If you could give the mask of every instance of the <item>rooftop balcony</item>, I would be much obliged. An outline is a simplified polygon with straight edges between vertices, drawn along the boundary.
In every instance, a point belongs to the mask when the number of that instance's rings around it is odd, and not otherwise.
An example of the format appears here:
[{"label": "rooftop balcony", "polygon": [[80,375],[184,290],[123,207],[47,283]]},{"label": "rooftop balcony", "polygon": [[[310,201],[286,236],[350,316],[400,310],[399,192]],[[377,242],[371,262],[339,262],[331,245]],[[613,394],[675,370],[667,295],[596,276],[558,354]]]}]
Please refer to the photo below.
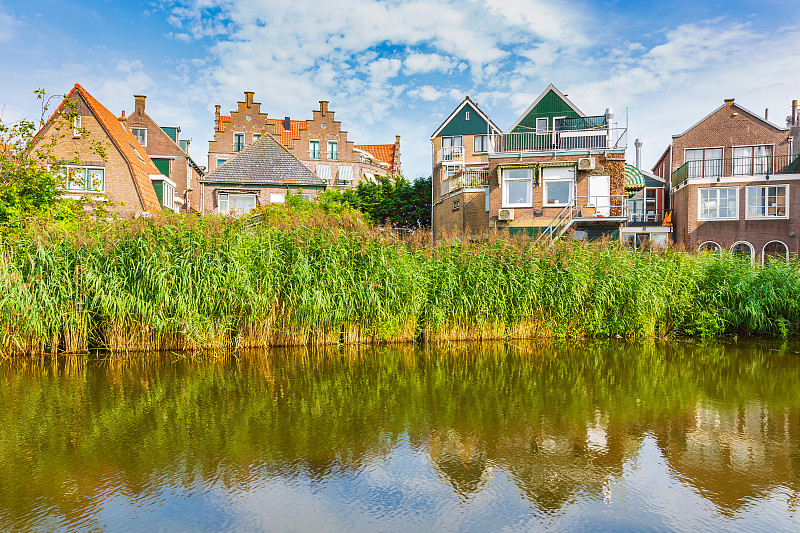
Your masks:
[{"label": "rooftop balcony", "polygon": [[800,174],[800,156],[796,155],[761,156],[714,159],[687,161],[672,174],[672,187],[677,187],[693,179],[708,179],[735,178],[740,177],[744,179],[756,178],[761,179],[768,179],[772,176],[778,176],[788,174]]},{"label": "rooftop balcony", "polygon": [[488,187],[489,177],[489,169],[464,169],[454,174],[447,179],[443,181],[442,191],[444,194],[456,192],[464,188],[483,188]]}]

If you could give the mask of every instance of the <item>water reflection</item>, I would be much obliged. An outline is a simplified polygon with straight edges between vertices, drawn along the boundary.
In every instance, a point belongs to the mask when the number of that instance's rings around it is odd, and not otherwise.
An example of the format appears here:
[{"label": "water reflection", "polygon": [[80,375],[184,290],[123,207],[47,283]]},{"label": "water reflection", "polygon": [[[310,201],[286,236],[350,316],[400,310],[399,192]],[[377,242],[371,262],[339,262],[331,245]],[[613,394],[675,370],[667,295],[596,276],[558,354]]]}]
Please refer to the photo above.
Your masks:
[{"label": "water reflection", "polygon": [[797,526],[800,462],[800,360],[792,346],[592,343],[570,346],[543,344],[533,346],[465,345],[437,349],[301,350],[241,353],[228,357],[191,358],[178,355],[103,360],[76,358],[7,361],[0,368],[0,529],[283,529],[490,529],[529,527],[612,529],[626,528],[689,529],[728,520],[728,527],[750,528],[749,517],[765,528]]}]

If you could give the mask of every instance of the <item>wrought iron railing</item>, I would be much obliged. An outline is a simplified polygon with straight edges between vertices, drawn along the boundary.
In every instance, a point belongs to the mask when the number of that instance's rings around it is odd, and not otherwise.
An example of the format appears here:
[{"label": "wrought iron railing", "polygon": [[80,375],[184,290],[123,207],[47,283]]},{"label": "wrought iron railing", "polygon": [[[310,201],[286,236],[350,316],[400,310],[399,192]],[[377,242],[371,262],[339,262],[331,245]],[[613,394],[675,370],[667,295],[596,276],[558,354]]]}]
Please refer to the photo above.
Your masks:
[{"label": "wrought iron railing", "polygon": [[684,184],[693,179],[719,179],[723,177],[768,177],[773,175],[792,174],[800,174],[800,155],[758,156],[711,159],[688,161],[672,173],[672,183],[676,188],[680,183]]}]

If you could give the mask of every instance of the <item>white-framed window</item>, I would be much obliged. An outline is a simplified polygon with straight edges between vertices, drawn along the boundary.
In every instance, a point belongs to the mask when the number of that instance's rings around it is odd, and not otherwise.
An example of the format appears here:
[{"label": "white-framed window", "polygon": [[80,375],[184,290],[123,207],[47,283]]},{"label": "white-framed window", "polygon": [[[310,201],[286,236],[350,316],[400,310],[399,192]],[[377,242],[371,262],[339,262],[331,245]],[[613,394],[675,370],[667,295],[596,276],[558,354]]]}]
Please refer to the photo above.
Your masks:
[{"label": "white-framed window", "polygon": [[780,258],[788,261],[789,257],[789,251],[787,245],[783,242],[776,239],[765,244],[762,250],[762,265],[766,263],[771,258]]},{"label": "white-framed window", "polygon": [[227,159],[223,158],[217,158],[216,162],[218,167],[222,165],[227,162]]},{"label": "white-framed window", "polygon": [[310,140],[309,143],[309,159],[320,159],[320,141],[316,140]]},{"label": "white-framed window", "polygon": [[338,170],[338,184],[346,186],[352,185],[353,177],[353,168],[349,166],[340,166]]},{"label": "white-framed window", "polygon": [[332,160],[338,160],[338,141],[327,141],[327,159]]},{"label": "white-framed window", "polygon": [[575,178],[575,167],[550,167],[552,168],[542,168],[543,202],[544,207],[563,207],[571,204],[574,198]]},{"label": "white-framed window", "polygon": [[324,181],[330,181],[332,176],[331,169],[330,165],[316,164],[316,173],[319,178]]},{"label": "white-framed window", "polygon": [[452,204],[452,209],[453,211],[461,209],[460,208],[460,200],[454,200]]},{"label": "white-framed window", "polygon": [[70,192],[104,192],[105,188],[104,175],[104,168],[89,167],[69,166],[64,168],[64,184],[63,189]]},{"label": "white-framed window", "polygon": [[695,149],[686,149],[686,162],[688,163],[687,174],[688,178],[718,178],[722,176],[723,164],[723,148],[699,148]]},{"label": "white-framed window", "polygon": [[716,220],[720,219],[733,220],[738,220],[738,187],[716,187],[712,188],[702,188],[698,190],[698,199],[699,203],[698,210],[700,220]]},{"label": "white-framed window", "polygon": [[488,152],[488,141],[489,135],[475,135],[473,139],[473,153],[484,153]]},{"label": "white-framed window", "polygon": [[245,133],[233,133],[233,152],[239,152],[243,150],[245,146]]},{"label": "white-framed window", "polygon": [[751,186],[746,187],[747,206],[746,219],[752,219],[775,218],[788,218],[789,214],[788,202],[789,194],[789,184],[785,185]]},{"label": "white-framed window", "polygon": [[539,133],[548,131],[548,118],[546,117],[541,117],[536,119],[536,132],[540,132]]},{"label": "white-framed window", "polygon": [[463,140],[462,136],[446,136],[441,138],[442,146],[442,154],[441,161],[451,161],[463,159]]},{"label": "white-framed window", "polygon": [[532,207],[532,189],[534,169],[530,168],[513,168],[509,169],[501,169],[501,173],[503,196],[503,207]]},{"label": "white-framed window", "polygon": [[255,142],[260,138],[261,134],[259,133],[254,133],[252,134],[253,142]]},{"label": "white-framed window", "polygon": [[468,121],[470,120],[470,115],[469,111],[466,111],[465,114],[465,120]]},{"label": "white-framed window", "polygon": [[721,246],[717,242],[713,241],[706,241],[699,245],[698,251],[702,251],[717,252],[721,251]]},{"label": "white-framed window", "polygon": [[459,171],[463,170],[463,167],[456,165],[444,165],[442,168],[442,181],[448,180],[453,177]]},{"label": "white-framed window", "polygon": [[741,176],[766,175],[771,168],[771,158],[773,151],[773,146],[746,146],[742,147],[734,147],[733,176]]},{"label": "white-framed window", "polygon": [[73,119],[73,137],[80,137],[81,135],[80,128],[81,130],[81,117],[76,115]]},{"label": "white-framed window", "polygon": [[218,212],[221,214],[245,214],[250,212],[256,205],[256,195],[251,193],[220,193],[218,197]]},{"label": "white-framed window", "polygon": [[284,203],[285,205],[285,193],[270,193],[270,203],[283,205]]},{"label": "white-framed window", "polygon": [[731,248],[731,253],[737,256],[744,257],[748,258],[751,262],[754,260],[754,248],[752,244],[746,241],[740,241],[733,244]]},{"label": "white-framed window", "polygon": [[303,194],[301,195],[303,200],[310,201],[312,200],[312,196],[309,194]]},{"label": "white-framed window", "polygon": [[131,127],[130,130],[139,143],[143,146],[147,146],[147,129],[139,127]]}]

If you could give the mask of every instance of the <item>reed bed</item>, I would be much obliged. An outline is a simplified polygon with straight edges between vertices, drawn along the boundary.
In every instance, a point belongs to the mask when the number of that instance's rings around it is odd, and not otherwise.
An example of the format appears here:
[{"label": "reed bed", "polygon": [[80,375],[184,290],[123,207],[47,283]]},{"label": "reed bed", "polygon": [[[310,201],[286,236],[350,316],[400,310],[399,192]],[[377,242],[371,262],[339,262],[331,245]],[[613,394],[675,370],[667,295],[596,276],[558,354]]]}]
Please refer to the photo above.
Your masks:
[{"label": "reed bed", "polygon": [[27,227],[24,231],[0,236],[0,354],[5,356],[84,352],[95,347],[118,353],[166,350],[228,349],[246,347],[447,342],[474,339],[580,338],[751,335],[794,337],[800,328],[800,271],[796,262],[773,262],[762,268],[728,254],[689,254],[672,251],[633,252],[612,243],[559,242],[553,247],[538,247],[529,241],[498,238],[433,247],[425,236],[406,238],[371,228],[352,213],[325,214],[287,211],[274,218],[266,214],[263,226],[247,227],[242,221],[174,216],[149,219],[61,223]]}]

